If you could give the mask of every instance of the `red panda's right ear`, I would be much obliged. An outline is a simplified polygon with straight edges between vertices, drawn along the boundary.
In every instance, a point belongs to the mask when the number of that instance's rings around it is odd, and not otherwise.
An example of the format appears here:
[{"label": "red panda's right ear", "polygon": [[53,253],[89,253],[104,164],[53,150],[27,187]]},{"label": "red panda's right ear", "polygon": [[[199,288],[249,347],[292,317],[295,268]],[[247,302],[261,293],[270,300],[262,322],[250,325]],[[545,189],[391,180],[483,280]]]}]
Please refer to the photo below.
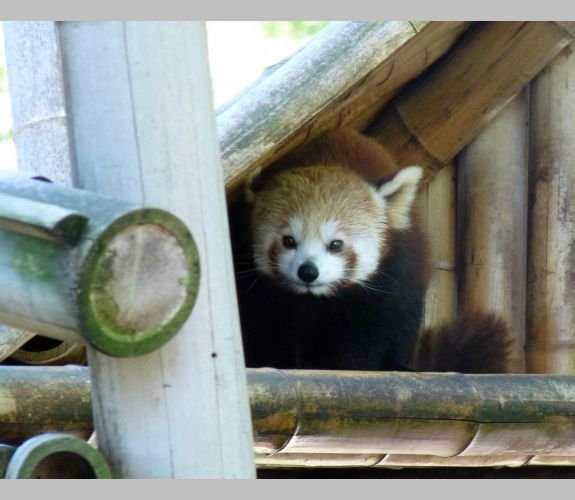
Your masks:
[{"label": "red panda's right ear", "polygon": [[245,182],[244,189],[244,195],[247,202],[251,204],[255,201],[256,193],[261,190],[262,184],[261,174],[262,170],[261,167],[259,167],[249,174]]}]

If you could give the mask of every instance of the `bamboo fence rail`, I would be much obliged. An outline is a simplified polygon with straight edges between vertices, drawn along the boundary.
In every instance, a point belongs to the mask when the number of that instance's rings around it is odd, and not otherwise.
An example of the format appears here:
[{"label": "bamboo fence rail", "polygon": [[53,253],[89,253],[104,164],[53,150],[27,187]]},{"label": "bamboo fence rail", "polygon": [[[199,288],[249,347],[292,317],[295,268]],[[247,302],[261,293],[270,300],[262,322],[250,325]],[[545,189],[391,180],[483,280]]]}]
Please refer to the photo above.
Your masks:
[{"label": "bamboo fence rail", "polygon": [[[262,467],[355,467],[472,467],[538,465],[575,465],[575,380],[572,376],[552,375],[475,375],[422,373],[307,371],[260,369],[248,369],[248,388],[252,414],[256,463]],[[0,400],[0,436],[11,435],[16,443],[26,439],[43,421],[46,430],[47,415],[57,414],[59,419],[51,419],[53,431],[64,421],[70,430],[83,431],[90,425],[90,381],[88,368],[82,367],[18,367],[0,366],[0,391],[10,396]],[[42,399],[28,397],[31,387]],[[40,405],[45,418],[37,413]]]}]

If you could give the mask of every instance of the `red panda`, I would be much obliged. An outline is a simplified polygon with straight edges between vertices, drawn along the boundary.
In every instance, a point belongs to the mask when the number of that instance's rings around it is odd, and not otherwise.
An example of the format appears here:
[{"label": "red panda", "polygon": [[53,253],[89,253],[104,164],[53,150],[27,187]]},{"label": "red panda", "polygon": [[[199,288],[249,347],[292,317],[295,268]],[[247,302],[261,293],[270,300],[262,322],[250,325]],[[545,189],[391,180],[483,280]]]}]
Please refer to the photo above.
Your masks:
[{"label": "red panda", "polygon": [[[430,260],[427,239],[411,210],[423,172],[417,165],[399,170],[385,149],[375,141],[351,130],[338,130],[327,134],[286,156],[264,172],[248,181],[244,199],[231,208],[230,218],[244,351],[247,366],[303,369],[453,371],[480,373],[506,372],[510,343],[504,324],[494,316],[478,315],[472,321],[475,327],[462,331],[468,320],[431,332],[420,332],[426,290],[430,276]],[[484,355],[473,352],[475,347],[486,348]]]}]

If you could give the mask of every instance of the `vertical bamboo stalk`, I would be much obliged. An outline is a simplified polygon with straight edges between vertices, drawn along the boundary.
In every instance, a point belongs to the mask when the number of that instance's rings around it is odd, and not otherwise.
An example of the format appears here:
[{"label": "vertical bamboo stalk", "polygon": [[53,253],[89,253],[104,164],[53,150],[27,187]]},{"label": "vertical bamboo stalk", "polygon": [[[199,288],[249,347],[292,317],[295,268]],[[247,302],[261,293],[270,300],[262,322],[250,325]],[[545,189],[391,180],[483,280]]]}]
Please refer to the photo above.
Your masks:
[{"label": "vertical bamboo stalk", "polygon": [[[9,81],[14,133],[18,162],[18,171],[31,176],[42,174],[57,183],[68,186],[72,185],[72,174],[63,84],[60,68],[60,55],[54,22],[4,22],[6,58]],[[5,327],[6,331],[0,351],[0,361],[17,352],[20,347],[35,336],[31,333]],[[30,70],[30,54],[34,55],[34,71],[37,78],[28,78]]]},{"label": "vertical bamboo stalk", "polygon": [[451,163],[436,174],[420,191],[418,205],[421,223],[426,230],[430,240],[433,272],[426,296],[424,319],[424,325],[429,328],[451,320],[455,317],[456,311],[455,239],[456,204],[455,191],[456,173],[454,163]]},{"label": "vertical bamboo stalk", "polygon": [[575,55],[571,44],[538,76],[532,85],[530,152],[529,234],[527,312],[527,365],[529,372],[575,374],[575,132],[575,88],[573,84],[575,77]]},{"label": "vertical bamboo stalk", "polygon": [[460,248],[461,254],[458,259],[461,265],[460,275],[459,300],[460,311],[469,313],[477,310],[497,312],[506,320],[515,342],[513,372],[524,372],[526,253],[527,209],[527,188],[528,90],[524,90],[505,107],[475,138],[458,156],[458,207]]},{"label": "vertical bamboo stalk", "polygon": [[[208,73],[204,28],[201,23],[139,22],[65,22],[56,24],[69,123],[74,177],[82,188],[105,193],[121,200],[163,208],[180,217],[190,228],[198,245],[203,274],[195,310],[178,335],[159,351],[134,358],[113,358],[89,350],[89,360],[93,385],[93,407],[99,447],[109,461],[116,478],[185,478],[254,477],[252,433],[227,227],[224,192]],[[33,54],[29,56],[25,78],[36,78]]]}]

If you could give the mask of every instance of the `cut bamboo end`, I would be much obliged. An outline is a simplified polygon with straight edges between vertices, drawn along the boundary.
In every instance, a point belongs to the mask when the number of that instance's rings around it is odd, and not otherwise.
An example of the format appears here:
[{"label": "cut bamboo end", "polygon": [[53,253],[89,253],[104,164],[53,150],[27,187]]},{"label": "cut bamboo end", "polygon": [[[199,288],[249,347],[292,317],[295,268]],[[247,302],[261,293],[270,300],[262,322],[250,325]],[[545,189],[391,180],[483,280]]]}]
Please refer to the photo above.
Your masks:
[{"label": "cut bamboo end", "polygon": [[98,243],[93,246],[85,261],[81,272],[79,300],[81,321],[88,341],[99,350],[113,356],[135,356],[150,352],[160,347],[176,334],[191,312],[199,287],[199,257],[194,241],[187,229],[178,219],[163,211],[155,209],[142,209],[128,214],[114,222],[100,237]]},{"label": "cut bamboo end", "polygon": [[35,336],[11,354],[9,359],[23,364],[34,365],[52,365],[75,364],[85,364],[87,359],[85,347],[79,344],[72,344],[41,336]]},{"label": "cut bamboo end", "polygon": [[81,479],[112,479],[112,472],[103,455],[83,440],[75,436],[63,434],[46,434],[31,438],[17,448],[10,459],[5,474],[5,479],[42,479],[49,478],[68,479],[72,478]]}]

